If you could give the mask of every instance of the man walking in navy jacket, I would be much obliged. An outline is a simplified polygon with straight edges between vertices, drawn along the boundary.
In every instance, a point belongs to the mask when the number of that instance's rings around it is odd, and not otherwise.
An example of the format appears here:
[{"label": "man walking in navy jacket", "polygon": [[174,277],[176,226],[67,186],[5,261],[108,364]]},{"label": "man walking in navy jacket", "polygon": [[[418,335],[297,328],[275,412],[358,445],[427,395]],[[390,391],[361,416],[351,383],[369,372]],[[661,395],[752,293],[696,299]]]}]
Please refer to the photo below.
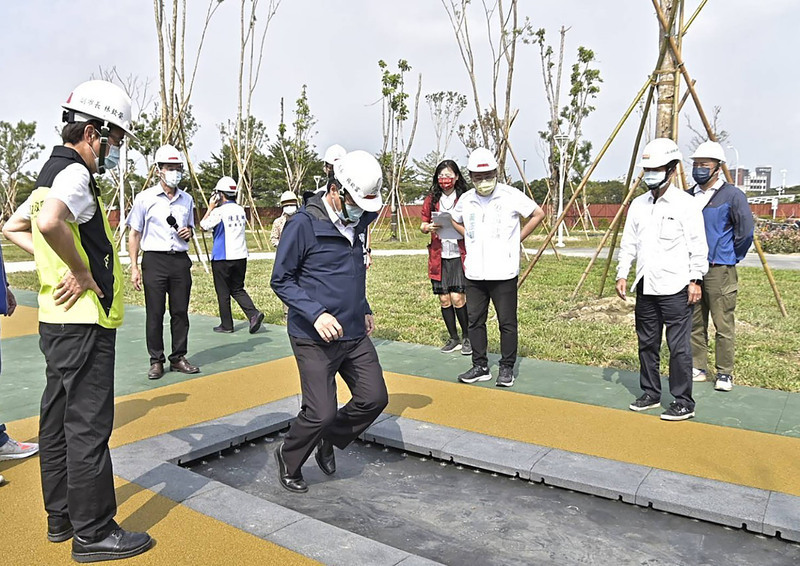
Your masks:
[{"label": "man walking in navy jacket", "polygon": [[720,143],[708,141],[700,144],[692,156],[693,162],[693,177],[697,184],[691,191],[703,214],[708,250],[709,270],[701,283],[702,299],[694,305],[692,340],[693,362],[693,381],[706,381],[708,362],[708,322],[710,314],[716,329],[715,341],[716,391],[731,391],[733,384],[735,329],[735,311],[738,283],[736,264],[744,258],[753,240],[754,223],[753,216],[744,193],[734,185],[724,181],[720,171],[725,158],[724,151]]},{"label": "man walking in navy jacket", "polygon": [[[290,492],[301,493],[309,490],[300,469],[316,447],[316,462],[327,476],[336,470],[333,446],[343,449],[371,425],[387,405],[388,397],[377,353],[369,337],[374,328],[373,315],[366,297],[366,258],[365,242],[368,225],[376,219],[382,203],[380,193],[382,174],[377,160],[365,151],[354,151],[336,161],[325,193],[316,193],[284,228],[271,280],[272,289],[289,308],[287,329],[299,369],[302,393],[301,410],[276,454],[281,485]],[[337,412],[335,375],[338,371],[352,393],[352,399]]]}]

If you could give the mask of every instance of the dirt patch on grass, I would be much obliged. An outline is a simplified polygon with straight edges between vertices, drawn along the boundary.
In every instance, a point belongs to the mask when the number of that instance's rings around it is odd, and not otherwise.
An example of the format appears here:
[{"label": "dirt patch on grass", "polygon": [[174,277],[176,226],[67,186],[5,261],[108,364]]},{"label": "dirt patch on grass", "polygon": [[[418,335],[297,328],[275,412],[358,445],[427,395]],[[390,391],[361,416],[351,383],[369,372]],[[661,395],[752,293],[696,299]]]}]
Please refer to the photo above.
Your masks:
[{"label": "dirt patch on grass", "polygon": [[597,322],[616,324],[635,325],[634,312],[635,300],[629,297],[624,301],[615,296],[580,303],[572,309],[559,315],[563,318],[572,321]]}]

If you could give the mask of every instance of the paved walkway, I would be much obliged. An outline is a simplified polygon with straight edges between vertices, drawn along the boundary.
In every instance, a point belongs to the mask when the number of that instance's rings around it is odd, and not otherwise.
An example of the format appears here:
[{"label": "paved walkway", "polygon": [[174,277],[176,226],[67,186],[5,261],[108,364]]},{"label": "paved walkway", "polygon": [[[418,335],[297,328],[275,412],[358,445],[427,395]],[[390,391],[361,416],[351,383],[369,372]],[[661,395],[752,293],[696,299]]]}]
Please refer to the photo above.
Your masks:
[{"label": "paved walkway", "polygon": [[[657,414],[634,414],[626,407],[638,392],[636,373],[527,359],[520,360],[518,381],[512,390],[496,388],[491,381],[474,387],[455,383],[455,375],[469,366],[469,360],[459,354],[443,355],[433,347],[387,341],[376,341],[390,393],[388,413],[423,422],[746,486],[800,496],[800,394],[737,386],[730,394],[714,393],[712,383],[699,383],[695,389],[698,417],[692,422],[666,423]],[[233,335],[220,335],[209,331],[217,319],[191,316],[190,359],[204,370],[196,376],[168,373],[156,383],[145,379],[148,361],[144,343],[144,311],[138,307],[128,307],[125,326],[118,333],[116,421],[112,447],[119,447],[299,394],[297,371],[283,326],[267,326],[256,335],[248,335],[242,321]],[[125,528],[149,530],[158,540],[158,546],[130,564],[300,564],[313,563],[303,556],[211,518],[154,492],[118,479],[119,519]],[[20,312],[2,322],[3,369],[0,415],[15,438],[35,441],[44,364],[37,345],[35,294],[19,291]],[[69,545],[47,544],[38,476],[38,458],[0,464],[0,472],[9,482],[0,489],[4,526],[0,531],[0,549],[15,548],[13,556],[4,551],[3,564],[69,564]],[[347,391],[340,389],[340,401],[347,399]]]}]

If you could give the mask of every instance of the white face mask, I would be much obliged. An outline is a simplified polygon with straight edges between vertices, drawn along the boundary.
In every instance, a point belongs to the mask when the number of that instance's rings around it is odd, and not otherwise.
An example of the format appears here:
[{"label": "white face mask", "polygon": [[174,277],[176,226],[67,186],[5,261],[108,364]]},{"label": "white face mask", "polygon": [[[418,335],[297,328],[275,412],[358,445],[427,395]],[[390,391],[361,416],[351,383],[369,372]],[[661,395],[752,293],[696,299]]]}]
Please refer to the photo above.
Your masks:
[{"label": "white face mask", "polygon": [[662,186],[666,179],[666,171],[653,170],[651,171],[644,171],[643,176],[643,180],[645,184],[650,190],[654,190],[658,189]]},{"label": "white face mask", "polygon": [[285,206],[284,205],[283,210],[287,215],[291,215],[295,214],[297,210],[297,206],[289,205],[290,206]]},{"label": "white face mask", "polygon": [[176,188],[182,180],[182,172],[177,170],[168,170],[162,172],[162,178],[164,182],[168,187],[172,188]]}]

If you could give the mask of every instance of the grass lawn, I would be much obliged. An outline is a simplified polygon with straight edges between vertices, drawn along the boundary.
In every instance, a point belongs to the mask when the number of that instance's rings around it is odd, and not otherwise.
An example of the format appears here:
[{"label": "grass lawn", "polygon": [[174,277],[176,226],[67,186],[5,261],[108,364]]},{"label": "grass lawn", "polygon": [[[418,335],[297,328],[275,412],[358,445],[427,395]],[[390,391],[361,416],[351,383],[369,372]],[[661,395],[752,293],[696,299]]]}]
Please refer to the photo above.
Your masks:
[{"label": "grass lawn", "polygon": [[[520,291],[519,310],[520,336],[519,355],[541,359],[587,365],[637,370],[638,360],[634,328],[631,321],[586,320],[584,316],[572,319],[564,315],[577,307],[568,299],[589,260],[582,258],[563,258],[559,261],[551,256],[543,256]],[[790,316],[783,319],[776,305],[766,277],[760,268],[739,268],[740,288],[737,316],[737,342],[736,375],[737,383],[790,391],[800,391],[800,319],[796,315],[800,310],[800,271],[778,270],[774,273]],[[376,257],[368,275],[369,298],[376,317],[376,337],[439,346],[447,338],[437,301],[432,294],[426,272],[426,256],[397,256],[393,257]],[[257,306],[265,312],[267,323],[282,324],[282,307],[268,285],[272,267],[272,261],[254,261],[249,264],[247,286]],[[190,307],[192,312],[215,316],[218,311],[211,277],[197,263],[193,268],[194,281]],[[577,305],[594,304],[601,271],[597,266],[588,279]],[[32,273],[9,274],[12,287],[37,289],[36,275]],[[491,352],[499,352],[499,336],[495,320],[489,322],[489,347]],[[143,294],[135,292],[130,284],[126,282],[125,303],[143,305]],[[662,373],[667,373],[667,352],[665,344],[662,351]],[[604,299],[605,303],[617,307],[616,299]],[[606,292],[607,297],[613,292],[609,281]],[[234,304],[234,315],[243,316]]]}]

